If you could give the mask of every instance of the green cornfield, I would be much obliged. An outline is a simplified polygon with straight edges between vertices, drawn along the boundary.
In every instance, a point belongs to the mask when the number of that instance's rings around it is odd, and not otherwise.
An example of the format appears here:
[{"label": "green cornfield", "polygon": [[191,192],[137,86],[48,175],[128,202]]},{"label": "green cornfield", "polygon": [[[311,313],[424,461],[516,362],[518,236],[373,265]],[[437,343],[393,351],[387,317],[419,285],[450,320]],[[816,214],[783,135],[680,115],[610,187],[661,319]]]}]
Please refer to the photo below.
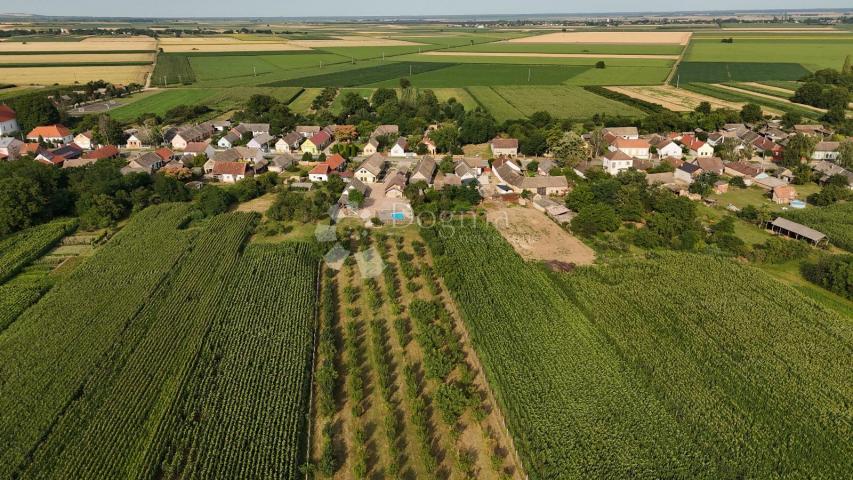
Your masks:
[{"label": "green cornfield", "polygon": [[850,381],[852,333],[850,322],[757,270],[726,259],[690,254],[674,254],[582,268],[561,275],[524,262],[490,225],[454,224],[423,232],[437,259],[436,263],[459,307],[530,478],[842,478],[853,468],[849,406],[853,397]]}]

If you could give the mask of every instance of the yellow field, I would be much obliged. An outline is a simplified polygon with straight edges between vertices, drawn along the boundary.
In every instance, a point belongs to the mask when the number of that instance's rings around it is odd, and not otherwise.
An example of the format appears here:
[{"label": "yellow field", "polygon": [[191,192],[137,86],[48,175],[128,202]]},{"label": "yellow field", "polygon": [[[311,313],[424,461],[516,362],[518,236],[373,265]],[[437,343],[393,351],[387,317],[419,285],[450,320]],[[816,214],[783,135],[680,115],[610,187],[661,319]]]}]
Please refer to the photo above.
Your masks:
[{"label": "yellow field", "polygon": [[18,42],[0,42],[0,52],[21,52],[44,51],[56,52],[71,51],[103,51],[126,50],[156,50],[156,42],[153,38],[147,37],[119,37],[115,38],[91,37],[78,42],[32,42],[28,43]]},{"label": "yellow field", "polygon": [[142,54],[99,54],[95,56],[84,54],[60,54],[6,55],[0,54],[0,64],[37,63],[76,63],[99,62],[133,62],[154,61],[154,53]]},{"label": "yellow field", "polygon": [[739,110],[743,104],[731,102],[727,102],[722,100],[681,89],[677,89],[669,85],[663,85],[659,86],[639,86],[617,87],[606,87],[607,89],[630,96],[637,99],[657,104],[674,111],[692,111],[703,101],[707,101],[715,108],[729,108]]},{"label": "yellow field", "polygon": [[165,38],[160,40],[160,46],[164,52],[172,53],[183,52],[219,52],[262,51],[281,51],[304,50],[308,49],[290,42],[268,40],[264,41],[246,41],[237,39],[233,37],[184,37],[180,38]]},{"label": "yellow field", "polygon": [[103,67],[48,67],[12,68],[0,69],[0,83],[9,83],[19,85],[47,85],[62,84],[85,83],[89,81],[102,80],[116,84],[127,84],[135,82],[143,85],[150,66],[105,66]]},{"label": "yellow field", "polygon": [[306,48],[339,47],[371,47],[394,46],[407,46],[420,45],[422,44],[407,41],[372,37],[348,36],[342,36],[337,39],[323,40],[299,40],[289,42],[294,45],[299,45]]},{"label": "yellow field", "polygon": [[509,43],[523,43],[527,44],[546,43],[564,44],[581,43],[608,44],[676,44],[685,45],[690,41],[691,32],[644,32],[564,32],[552,33],[528,37],[517,38],[508,40]]}]

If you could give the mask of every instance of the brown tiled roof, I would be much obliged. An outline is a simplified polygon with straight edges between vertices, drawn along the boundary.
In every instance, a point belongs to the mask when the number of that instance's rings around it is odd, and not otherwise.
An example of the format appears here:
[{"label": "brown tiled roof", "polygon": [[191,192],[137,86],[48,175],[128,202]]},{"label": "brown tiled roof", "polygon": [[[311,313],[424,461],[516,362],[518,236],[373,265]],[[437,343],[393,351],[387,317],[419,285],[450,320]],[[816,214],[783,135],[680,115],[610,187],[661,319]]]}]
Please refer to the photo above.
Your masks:
[{"label": "brown tiled roof", "polygon": [[234,175],[245,175],[246,171],[247,164],[240,162],[215,162],[214,167],[212,171],[213,175],[223,175],[227,174]]},{"label": "brown tiled roof", "polygon": [[505,149],[509,149],[518,148],[518,140],[513,138],[494,138],[490,143],[492,148]]}]

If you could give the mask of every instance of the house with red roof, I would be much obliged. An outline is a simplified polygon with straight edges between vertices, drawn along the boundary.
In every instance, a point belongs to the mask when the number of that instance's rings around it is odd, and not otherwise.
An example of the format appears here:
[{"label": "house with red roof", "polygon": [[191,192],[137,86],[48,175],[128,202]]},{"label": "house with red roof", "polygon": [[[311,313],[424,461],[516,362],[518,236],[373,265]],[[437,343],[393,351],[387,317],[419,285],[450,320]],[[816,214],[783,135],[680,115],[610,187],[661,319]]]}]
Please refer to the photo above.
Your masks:
[{"label": "house with red roof", "polygon": [[334,154],[326,158],[325,163],[329,165],[330,170],[339,171],[343,171],[346,164],[346,159],[339,154]]},{"label": "house with red roof", "polygon": [[248,173],[248,164],[241,162],[215,162],[211,173],[214,178],[225,183],[235,183],[244,179],[245,179]]},{"label": "house with red roof", "polygon": [[67,144],[73,142],[73,134],[68,128],[60,124],[53,124],[55,125],[39,126],[33,129],[26,137],[29,142],[38,142],[40,139],[48,143],[63,144]]},{"label": "house with red roof", "polygon": [[695,157],[709,157],[714,154],[714,150],[712,146],[707,143],[700,140],[693,135],[689,134],[683,136],[680,143],[689,150],[689,155]]},{"label": "house with red roof", "polygon": [[93,160],[101,160],[113,158],[117,158],[120,154],[120,150],[116,146],[110,145],[106,145],[90,152],[83,153],[82,159]]},{"label": "house with red roof", "polygon": [[16,112],[8,106],[4,104],[0,104],[0,136],[9,136],[19,131],[19,125],[18,127]]},{"label": "house with red roof", "polygon": [[311,182],[324,182],[328,181],[328,177],[330,173],[331,169],[327,163],[323,162],[318,164],[309,172],[308,177]]},{"label": "house with red roof", "polygon": [[612,143],[609,149],[612,151],[620,151],[631,157],[642,159],[650,159],[650,143],[644,139],[626,139],[618,136]]},{"label": "house with red roof", "polygon": [[309,153],[314,156],[318,155],[331,144],[333,137],[327,130],[321,130],[303,143],[301,147],[302,154]]}]

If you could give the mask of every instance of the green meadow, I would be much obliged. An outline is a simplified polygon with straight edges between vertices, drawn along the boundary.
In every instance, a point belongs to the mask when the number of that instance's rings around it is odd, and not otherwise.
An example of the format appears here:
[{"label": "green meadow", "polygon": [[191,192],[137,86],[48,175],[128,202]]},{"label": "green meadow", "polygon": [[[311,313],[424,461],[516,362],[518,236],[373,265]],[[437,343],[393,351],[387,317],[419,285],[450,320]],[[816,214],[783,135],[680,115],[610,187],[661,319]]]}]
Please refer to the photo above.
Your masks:
[{"label": "green meadow", "polygon": [[539,111],[545,111],[558,118],[588,118],[596,114],[605,114],[611,116],[620,116],[636,118],[641,118],[645,116],[643,112],[635,108],[619,102],[605,98],[575,86],[496,86],[492,89],[511,105],[526,116]]},{"label": "green meadow", "polygon": [[483,44],[471,45],[453,48],[452,51],[458,51],[488,53],[533,53],[556,54],[634,54],[677,55],[681,53],[683,47],[679,45],[651,45],[629,44],[533,44],[499,42]]},{"label": "green meadow", "polygon": [[806,35],[799,37],[792,37],[786,34],[768,35],[763,38],[746,38],[734,37],[734,44],[723,43],[718,39],[694,39],[689,46],[685,60],[691,62],[737,62],[793,64],[800,64],[812,71],[824,68],[840,69],[847,55],[853,54],[853,37],[825,35],[818,37],[818,34]]}]

